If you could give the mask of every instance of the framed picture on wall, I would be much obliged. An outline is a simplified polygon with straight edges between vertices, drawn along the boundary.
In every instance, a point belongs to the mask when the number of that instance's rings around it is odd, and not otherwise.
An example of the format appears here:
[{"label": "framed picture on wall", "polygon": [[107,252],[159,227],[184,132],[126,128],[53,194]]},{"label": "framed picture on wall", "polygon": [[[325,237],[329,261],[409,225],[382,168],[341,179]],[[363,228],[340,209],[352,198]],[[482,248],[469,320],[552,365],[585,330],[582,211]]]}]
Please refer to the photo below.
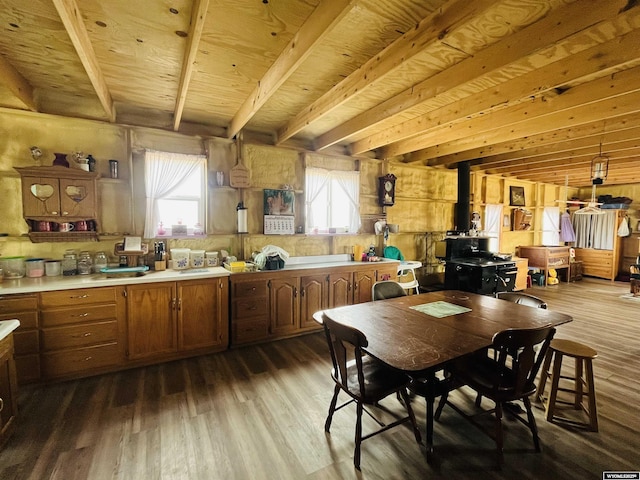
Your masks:
[{"label": "framed picture on wall", "polygon": [[510,206],[525,206],[525,196],[524,187],[518,186],[510,186]]}]

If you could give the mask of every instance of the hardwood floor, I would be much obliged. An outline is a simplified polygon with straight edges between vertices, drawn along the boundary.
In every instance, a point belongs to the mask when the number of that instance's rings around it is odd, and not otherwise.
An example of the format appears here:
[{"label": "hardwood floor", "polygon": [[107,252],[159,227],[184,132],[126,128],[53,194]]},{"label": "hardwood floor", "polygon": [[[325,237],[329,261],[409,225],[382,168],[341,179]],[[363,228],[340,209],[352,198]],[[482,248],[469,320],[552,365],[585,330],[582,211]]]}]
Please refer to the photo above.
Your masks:
[{"label": "hardwood floor", "polygon": [[[492,441],[447,407],[435,427],[436,463],[428,465],[409,428],[397,428],[363,442],[361,474],[353,468],[354,409],[348,407],[335,414],[330,436],[324,433],[324,422],[332,392],[327,345],[319,334],[113,374],[51,385],[22,388],[19,399],[20,413],[18,430],[0,454],[0,479],[14,479],[310,479],[314,480],[355,478],[374,479],[442,478],[451,479],[602,479],[602,471],[640,471],[640,301],[619,298],[628,293],[629,284],[587,279],[580,282],[527,290],[549,302],[550,308],[572,315],[575,321],[559,328],[556,336],[587,343],[600,353],[594,362],[600,431],[595,433],[545,422],[540,404],[535,409],[543,451],[535,454],[529,431],[517,422],[505,419],[505,462],[501,471],[495,468]],[[471,392],[463,389],[452,394],[455,403],[473,405]],[[424,400],[416,397],[412,402],[420,425],[424,428]],[[392,411],[403,409],[394,397],[382,403]],[[373,427],[372,421],[364,416],[364,431]]]}]

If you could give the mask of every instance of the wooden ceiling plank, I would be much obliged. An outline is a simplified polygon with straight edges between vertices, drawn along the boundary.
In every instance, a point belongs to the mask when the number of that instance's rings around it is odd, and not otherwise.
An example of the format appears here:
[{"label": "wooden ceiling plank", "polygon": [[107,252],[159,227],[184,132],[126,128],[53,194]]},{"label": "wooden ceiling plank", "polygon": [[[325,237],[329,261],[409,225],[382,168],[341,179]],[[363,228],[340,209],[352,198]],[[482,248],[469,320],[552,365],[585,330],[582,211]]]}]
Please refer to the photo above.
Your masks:
[{"label": "wooden ceiling plank", "polygon": [[[550,160],[546,162],[518,164],[508,167],[483,169],[485,172],[493,174],[532,175],[542,172],[547,172],[559,168],[589,165],[598,152],[590,152],[592,153],[561,159]],[[630,148],[605,154],[610,160],[610,165],[614,164],[618,165],[622,164],[626,160],[636,162],[640,151],[640,147],[636,145],[635,148]]]},{"label": "wooden ceiling plank", "polygon": [[110,122],[115,122],[115,111],[112,98],[101,70],[77,4],[75,0],[52,0],[54,5],[71,40],[78,55]]},{"label": "wooden ceiling plank", "polygon": [[[553,11],[533,24],[513,34],[501,41],[493,44],[456,64],[378,105],[362,113],[315,139],[314,146],[318,150],[334,144],[383,121],[390,117],[436,97],[445,91],[496,70],[544,48],[617,14],[624,2],[602,2],[595,6],[587,0],[580,0]],[[356,154],[379,147],[383,144],[372,140],[368,148],[355,141],[350,148]]]},{"label": "wooden ceiling plank", "polygon": [[324,0],[315,10],[291,40],[266,73],[257,83],[256,87],[246,99],[228,126],[227,133],[228,138],[233,138],[249,121],[310,54],[312,50],[339,22],[351,9],[357,0]]},{"label": "wooden ceiling plank", "polygon": [[33,88],[25,78],[15,69],[11,63],[4,58],[4,56],[0,55],[0,83],[4,84],[30,111],[38,111],[35,99],[33,93]]},{"label": "wooden ceiling plank", "polygon": [[174,112],[173,130],[178,131],[182,116],[191,78],[195,64],[195,60],[202,35],[205,20],[209,4],[209,0],[195,0],[192,7],[192,12],[187,45],[182,67],[181,74]]},{"label": "wooden ceiling plank", "polygon": [[452,31],[496,2],[489,0],[478,0],[471,2],[464,0],[451,0],[439,10],[425,18],[412,30],[406,33],[370,59],[346,78],[298,114],[284,126],[279,129],[277,143],[282,143],[310,124],[324,116],[354,96],[373,86],[375,82],[391,72],[433,43],[442,41]]},{"label": "wooden ceiling plank", "polygon": [[513,154],[530,149],[547,146],[551,146],[593,137],[604,138],[608,135],[623,131],[640,126],[640,113],[604,120],[600,120],[592,123],[564,128],[560,128],[552,132],[547,132],[536,135],[528,135],[518,139],[500,143],[496,143],[437,157],[430,157],[422,150],[416,151],[406,155],[405,162],[409,164],[413,163],[426,164],[431,166],[444,165],[452,165],[461,161],[481,159],[502,154]]},{"label": "wooden ceiling plank", "polygon": [[597,154],[601,140],[604,154],[635,146],[640,146],[640,127],[633,129],[625,130],[605,137],[601,135],[582,139],[563,145],[541,147],[537,149],[517,152],[517,154],[501,155],[484,158],[474,165],[474,169],[497,169],[514,165],[541,163],[552,159],[567,158],[580,155]]},{"label": "wooden ceiling plank", "polygon": [[[552,98],[546,96],[536,97],[528,103],[523,103],[486,115],[459,122],[455,127],[450,123],[436,130],[405,140],[393,143],[383,148],[383,156],[387,157],[399,155],[432,146],[440,148],[455,141],[467,139],[482,141],[485,134],[492,134],[498,143],[530,134],[537,134],[573,125],[582,124],[601,119],[639,111],[640,105],[627,105],[626,96],[635,93],[640,87],[640,67],[635,67],[615,74],[610,77],[606,77],[574,87]],[[622,103],[617,112],[611,111],[604,117],[604,111],[596,111],[601,104],[611,101]],[[573,112],[580,110],[590,111],[590,115],[581,118]],[[519,132],[516,137],[513,132]]]},{"label": "wooden ceiling plank", "polygon": [[457,121],[463,122],[472,116],[485,115],[509,108],[521,102],[529,102],[532,97],[539,96],[558,88],[563,89],[566,85],[578,82],[580,79],[594,74],[605,75],[607,70],[640,63],[640,54],[635,46],[640,45],[640,30],[636,30],[623,37],[622,41],[618,38],[583,51],[507,81],[496,87],[487,89],[408,121],[353,143],[349,147],[353,154],[361,153],[420,134],[422,139],[426,133],[443,131],[449,123]]}]

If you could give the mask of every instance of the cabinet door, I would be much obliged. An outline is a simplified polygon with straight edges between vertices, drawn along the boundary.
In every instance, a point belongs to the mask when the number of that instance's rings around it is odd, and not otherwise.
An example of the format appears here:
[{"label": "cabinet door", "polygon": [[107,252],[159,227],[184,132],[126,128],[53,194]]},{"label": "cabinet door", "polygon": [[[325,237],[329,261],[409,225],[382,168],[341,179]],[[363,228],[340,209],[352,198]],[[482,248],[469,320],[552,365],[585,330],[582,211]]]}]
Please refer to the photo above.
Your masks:
[{"label": "cabinet door", "polygon": [[13,347],[12,336],[10,335],[0,342],[0,446],[2,446],[11,433],[15,426],[15,420],[17,413],[17,389],[15,367],[13,361]]},{"label": "cabinet door", "polygon": [[351,286],[352,276],[350,272],[345,273],[335,273],[329,275],[329,303],[328,307],[332,308],[352,304],[353,300],[353,296]]},{"label": "cabinet door", "polygon": [[22,180],[23,214],[24,218],[33,217],[37,217],[56,216],[60,215],[60,206],[59,183],[58,179],[42,177],[24,176]]},{"label": "cabinet door", "polygon": [[178,345],[179,351],[218,346],[226,347],[228,340],[228,286],[228,281],[215,278],[211,279],[178,282]]},{"label": "cabinet door", "polygon": [[160,355],[177,351],[177,331],[175,310],[177,302],[175,282],[163,283],[133,285],[127,286],[127,304],[128,358],[136,359]]},{"label": "cabinet door", "polygon": [[353,302],[354,304],[367,302],[372,300],[372,289],[373,285],[376,281],[376,271],[372,269],[373,270],[360,271],[354,272],[354,283]]},{"label": "cabinet door", "polygon": [[318,311],[327,308],[328,298],[328,284],[326,275],[320,273],[319,275],[305,276],[300,279],[300,328],[304,329],[309,328],[318,328],[322,327],[313,319],[313,314]]},{"label": "cabinet door", "polygon": [[296,277],[295,278],[273,279],[269,281],[270,309],[270,313],[271,333],[275,335],[285,334],[298,329],[299,307],[298,298],[300,279]]},{"label": "cabinet door", "polygon": [[60,211],[61,216],[78,217],[90,219],[96,217],[96,205],[95,184],[94,180],[76,179],[68,179],[62,178],[60,181]]}]

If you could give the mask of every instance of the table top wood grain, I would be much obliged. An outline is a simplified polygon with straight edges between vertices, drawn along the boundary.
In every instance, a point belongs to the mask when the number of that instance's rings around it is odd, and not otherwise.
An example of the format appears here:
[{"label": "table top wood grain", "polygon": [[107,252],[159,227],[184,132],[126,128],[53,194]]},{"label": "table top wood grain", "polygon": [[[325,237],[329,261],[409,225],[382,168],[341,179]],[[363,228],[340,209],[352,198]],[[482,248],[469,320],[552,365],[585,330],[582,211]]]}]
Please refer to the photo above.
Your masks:
[{"label": "table top wood grain", "polygon": [[[558,312],[521,305],[487,296],[459,291],[449,290],[402,297],[341,307],[325,310],[324,314],[335,321],[355,328],[364,333],[368,341],[367,352],[392,367],[409,372],[413,372],[440,367],[454,359],[490,346],[495,334],[508,328],[532,328],[549,324],[556,326],[572,321],[572,317]],[[440,301],[468,308],[471,311],[439,318],[418,311],[410,307]]]}]

